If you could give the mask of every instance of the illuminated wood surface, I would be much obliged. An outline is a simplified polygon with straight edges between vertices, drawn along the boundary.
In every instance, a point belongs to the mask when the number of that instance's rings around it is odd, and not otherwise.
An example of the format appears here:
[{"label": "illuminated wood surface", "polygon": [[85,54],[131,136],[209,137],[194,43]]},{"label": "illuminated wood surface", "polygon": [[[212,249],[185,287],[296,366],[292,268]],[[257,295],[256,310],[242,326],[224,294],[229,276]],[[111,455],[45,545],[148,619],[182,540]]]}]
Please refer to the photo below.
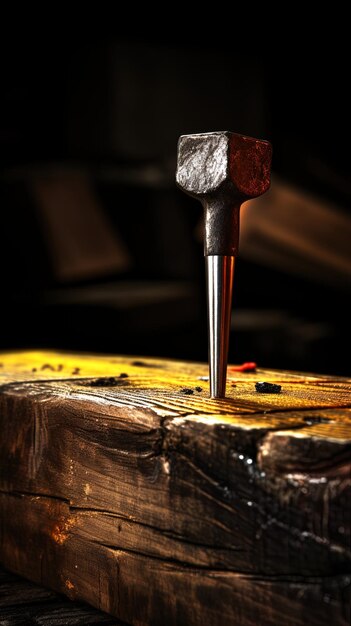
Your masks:
[{"label": "illuminated wood surface", "polygon": [[[84,600],[130,624],[278,626],[349,625],[350,537],[351,380],[290,372],[259,370],[253,374],[229,371],[227,399],[220,401],[208,398],[207,365],[136,357],[105,357],[36,352],[0,355],[1,493],[0,560],[10,569],[74,598]],[[263,380],[282,384],[281,394],[258,394],[254,383]]]}]

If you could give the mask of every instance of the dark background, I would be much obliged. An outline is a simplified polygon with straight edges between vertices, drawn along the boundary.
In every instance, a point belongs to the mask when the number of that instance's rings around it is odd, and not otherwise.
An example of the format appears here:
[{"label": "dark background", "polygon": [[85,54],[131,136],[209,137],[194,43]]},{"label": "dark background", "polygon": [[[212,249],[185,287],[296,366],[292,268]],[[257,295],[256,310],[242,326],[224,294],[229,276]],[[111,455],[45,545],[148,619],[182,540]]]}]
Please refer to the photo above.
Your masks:
[{"label": "dark background", "polygon": [[[201,236],[201,206],[178,190],[174,182],[177,138],[181,134],[227,129],[272,141],[274,153],[273,172],[278,180],[293,186],[298,192],[311,194],[342,216],[349,216],[351,189],[349,177],[349,102],[345,86],[347,62],[344,51],[297,47],[293,54],[248,52],[232,44],[230,37],[174,37],[160,35],[119,37],[97,41],[64,36],[47,41],[10,39],[2,48],[0,133],[1,263],[2,316],[0,350],[35,347],[161,356],[198,360],[207,360],[205,281]],[[230,361],[256,360],[261,366],[350,375],[348,348],[350,275],[341,271],[336,280],[307,271],[293,271],[243,254],[236,267]],[[64,181],[79,172],[111,232],[116,232],[128,255],[129,263],[120,268],[60,272],[59,252],[45,218],[45,207],[38,208],[38,189],[49,173],[51,177],[64,172]],[[94,228],[81,205],[75,231],[81,240],[78,250],[94,237]],[[334,232],[331,245],[338,250],[338,233]],[[62,210],[62,230],[70,226]]]}]

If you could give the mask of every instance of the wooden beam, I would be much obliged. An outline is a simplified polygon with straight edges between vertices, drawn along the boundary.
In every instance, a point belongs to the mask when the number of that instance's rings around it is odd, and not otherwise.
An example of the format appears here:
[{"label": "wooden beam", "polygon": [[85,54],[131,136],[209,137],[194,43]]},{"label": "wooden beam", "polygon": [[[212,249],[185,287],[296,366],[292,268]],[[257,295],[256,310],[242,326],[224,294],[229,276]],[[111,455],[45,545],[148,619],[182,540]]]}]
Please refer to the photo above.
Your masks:
[{"label": "wooden beam", "polygon": [[[306,625],[306,610],[310,625],[349,625],[347,592],[350,585],[351,560],[350,543],[351,382],[347,379],[287,372],[258,370],[254,373],[229,372],[229,397],[221,401],[209,399],[206,365],[148,359],[41,353],[16,353],[0,357],[0,414],[1,434],[0,507],[1,513],[0,560],[14,571],[74,598],[82,599],[128,623],[162,625],[234,624],[242,626]],[[280,382],[281,394],[262,394],[255,392],[255,381]]]},{"label": "wooden beam", "polygon": [[80,602],[73,602],[63,596],[28,581],[5,570],[0,565],[0,614],[2,626],[31,626],[41,624],[48,626],[127,626],[115,618],[95,609],[87,604]]}]

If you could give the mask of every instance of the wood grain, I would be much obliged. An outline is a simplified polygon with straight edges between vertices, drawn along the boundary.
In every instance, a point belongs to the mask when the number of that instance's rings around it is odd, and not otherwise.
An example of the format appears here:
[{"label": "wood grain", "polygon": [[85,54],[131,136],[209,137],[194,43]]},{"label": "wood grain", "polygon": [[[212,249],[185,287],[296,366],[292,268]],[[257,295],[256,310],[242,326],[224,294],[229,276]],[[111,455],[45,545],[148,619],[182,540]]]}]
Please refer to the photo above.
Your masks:
[{"label": "wood grain", "polygon": [[[219,624],[300,626],[307,623],[313,625],[348,625],[351,570],[350,533],[351,401],[349,380],[311,374],[259,370],[254,373],[229,372],[228,398],[221,401],[209,399],[206,365],[148,359],[47,353],[18,353],[1,356],[0,374],[1,474],[0,478],[1,504],[0,557],[8,568],[74,598],[83,599],[130,624],[178,625]],[[254,387],[257,380],[275,381],[282,385],[282,394],[258,394]]]}]

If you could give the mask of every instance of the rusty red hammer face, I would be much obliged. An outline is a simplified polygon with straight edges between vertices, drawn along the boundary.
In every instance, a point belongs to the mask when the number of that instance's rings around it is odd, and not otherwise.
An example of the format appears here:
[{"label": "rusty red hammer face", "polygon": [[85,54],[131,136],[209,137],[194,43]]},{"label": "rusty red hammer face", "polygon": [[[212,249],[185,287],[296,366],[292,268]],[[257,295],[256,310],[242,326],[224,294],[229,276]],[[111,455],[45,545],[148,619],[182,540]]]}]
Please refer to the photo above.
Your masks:
[{"label": "rusty red hammer face", "polygon": [[202,202],[205,213],[205,254],[207,262],[207,278],[209,334],[210,387],[212,397],[224,397],[225,391],[231,307],[231,299],[235,257],[238,253],[239,233],[239,218],[240,206],[245,201],[261,195],[270,188],[271,148],[270,143],[230,132],[216,132],[181,136],[178,143],[178,157],[176,179],[177,185],[188,194]]}]

